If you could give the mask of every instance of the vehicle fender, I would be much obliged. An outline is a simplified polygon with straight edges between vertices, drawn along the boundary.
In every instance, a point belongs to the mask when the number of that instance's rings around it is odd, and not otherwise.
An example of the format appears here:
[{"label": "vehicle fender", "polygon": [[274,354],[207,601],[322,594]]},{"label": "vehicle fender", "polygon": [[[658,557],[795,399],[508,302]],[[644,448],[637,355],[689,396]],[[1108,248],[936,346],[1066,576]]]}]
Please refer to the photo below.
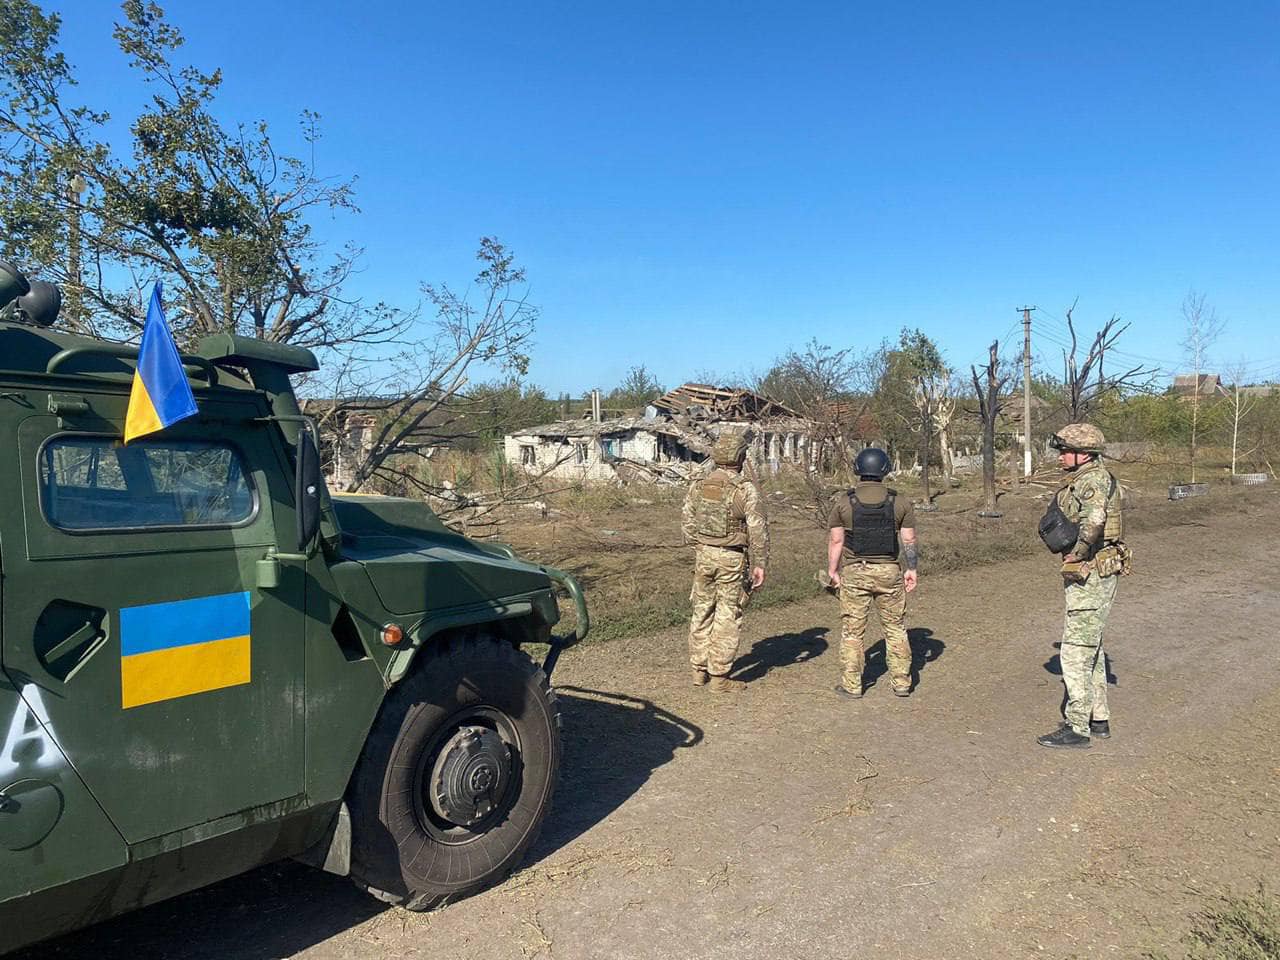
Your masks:
[{"label": "vehicle fender", "polygon": [[388,663],[385,675],[390,686],[407,676],[418,653],[444,634],[489,624],[501,624],[500,632],[517,645],[527,642],[546,642],[552,625],[559,620],[559,610],[554,596],[549,588],[527,596],[429,612],[406,630],[407,639],[401,647],[396,649]]}]

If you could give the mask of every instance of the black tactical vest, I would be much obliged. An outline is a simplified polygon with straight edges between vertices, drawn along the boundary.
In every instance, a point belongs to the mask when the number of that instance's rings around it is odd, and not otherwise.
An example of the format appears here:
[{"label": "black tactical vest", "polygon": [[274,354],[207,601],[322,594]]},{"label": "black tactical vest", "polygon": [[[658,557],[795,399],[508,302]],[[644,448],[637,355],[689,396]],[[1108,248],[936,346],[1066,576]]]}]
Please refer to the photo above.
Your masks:
[{"label": "black tactical vest", "polygon": [[858,499],[855,491],[851,490],[849,496],[852,513],[852,528],[845,530],[845,546],[855,557],[890,557],[897,560],[899,549],[897,530],[895,519],[895,495],[890,491],[881,504],[871,505],[864,504]]}]

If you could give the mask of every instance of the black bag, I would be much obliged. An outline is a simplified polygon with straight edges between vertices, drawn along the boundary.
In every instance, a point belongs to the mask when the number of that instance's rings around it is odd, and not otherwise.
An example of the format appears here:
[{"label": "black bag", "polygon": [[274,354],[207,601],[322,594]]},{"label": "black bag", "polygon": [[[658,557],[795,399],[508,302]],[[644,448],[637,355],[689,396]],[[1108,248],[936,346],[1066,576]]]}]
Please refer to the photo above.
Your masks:
[{"label": "black bag", "polygon": [[[1079,539],[1079,525],[1068,520],[1059,505],[1056,493],[1051,499],[1047,509],[1038,526],[1039,536],[1052,553],[1066,555]],[[1117,486],[1117,479],[1111,474],[1108,495],[1108,500],[1114,496]]]},{"label": "black bag", "polygon": [[1038,528],[1039,536],[1052,553],[1065,555],[1074,547],[1079,535],[1079,525],[1070,521],[1060,508],[1057,496],[1053,496],[1045,513],[1039,522]]}]

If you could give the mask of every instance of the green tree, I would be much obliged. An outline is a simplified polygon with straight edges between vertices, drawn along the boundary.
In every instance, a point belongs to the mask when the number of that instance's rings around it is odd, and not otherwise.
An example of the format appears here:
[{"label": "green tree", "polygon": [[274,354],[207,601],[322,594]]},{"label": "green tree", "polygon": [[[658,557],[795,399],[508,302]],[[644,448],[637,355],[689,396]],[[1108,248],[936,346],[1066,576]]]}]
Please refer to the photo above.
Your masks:
[{"label": "green tree", "polygon": [[939,403],[948,392],[950,373],[935,342],[918,329],[903,328],[896,345],[883,347],[885,359],[875,395],[875,408],[887,440],[897,451],[915,446],[920,461],[926,500],[929,496],[929,467],[934,435],[934,418]]},{"label": "green tree", "polygon": [[[184,39],[155,3],[126,0],[113,38],[151,98],[129,123],[128,149],[112,150],[108,137],[109,114],[74,100],[77,85],[71,66],[57,47],[61,19],[27,0],[0,0],[0,133],[6,140],[0,159],[0,203],[6,256],[65,287],[68,326],[125,337],[140,328],[151,280],[165,280],[170,323],[183,341],[223,329],[315,348],[381,341],[402,331],[409,317],[383,303],[365,303],[350,297],[344,288],[362,252],[353,246],[329,252],[312,236],[311,216],[355,208],[351,181],[322,176],[311,161],[279,152],[264,121],[224,126],[212,112],[223,74],[171,62]],[[318,115],[307,111],[301,118],[300,144],[310,152],[319,139]]]},{"label": "green tree", "polygon": [[665,388],[643,364],[630,368],[619,385],[613,388],[604,398],[605,407],[627,409],[644,407],[665,392]]},{"label": "green tree", "polygon": [[513,431],[554,421],[560,416],[560,401],[548,396],[542,387],[525,383],[516,376],[481,384],[468,392],[467,399],[473,412],[469,416],[472,428],[464,448],[481,450]]},{"label": "green tree", "polygon": [[[331,250],[313,235],[315,217],[356,211],[352,180],[327,176],[308,159],[279,150],[264,121],[223,124],[213,108],[223,80],[221,71],[174,63],[184,38],[154,1],[125,0],[112,38],[150,100],[127,124],[127,143],[111,145],[108,113],[78,101],[74,70],[58,47],[61,19],[30,0],[0,1],[0,250],[28,271],[61,283],[67,296],[63,324],[79,331],[129,338],[140,332],[151,282],[165,281],[167,315],[181,343],[223,330],[320,350],[326,370],[313,391],[331,397],[325,424],[338,431],[353,412],[377,420],[376,440],[356,469],[348,490],[398,472],[413,473],[403,461],[468,433],[466,387],[477,374],[523,375],[537,309],[526,300],[524,271],[498,239],[483,237],[477,255],[482,268],[468,291],[458,295],[447,285],[422,286],[427,311],[362,300],[347,288],[363,252],[353,245]],[[298,146],[305,157],[313,157],[319,138],[318,115],[308,111],[301,118]]]},{"label": "green tree", "polygon": [[775,360],[769,371],[753,385],[754,390],[779,402],[803,416],[816,421],[824,420],[829,405],[853,396],[861,385],[864,358],[850,348],[838,349],[813,338],[800,350],[790,350]]}]

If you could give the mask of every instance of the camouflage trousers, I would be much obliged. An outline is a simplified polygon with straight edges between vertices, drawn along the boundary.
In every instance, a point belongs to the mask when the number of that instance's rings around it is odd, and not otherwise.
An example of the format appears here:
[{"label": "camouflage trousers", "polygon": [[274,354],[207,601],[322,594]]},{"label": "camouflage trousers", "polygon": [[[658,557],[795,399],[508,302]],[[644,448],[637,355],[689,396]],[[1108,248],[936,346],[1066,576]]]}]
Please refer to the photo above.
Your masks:
[{"label": "camouflage trousers", "polygon": [[689,637],[690,661],[693,667],[702,669],[713,676],[727,676],[735,660],[739,644],[739,634],[744,608],[749,598],[747,589],[748,559],[745,551],[702,545],[696,547],[693,585],[690,597],[692,608]]},{"label": "camouflage trousers", "polygon": [[1069,584],[1065,586],[1065,621],[1060,658],[1067,699],[1064,713],[1066,721],[1077,734],[1089,735],[1089,719],[1109,720],[1105,656],[1103,645],[1103,630],[1116,593],[1118,576],[1101,577],[1094,571],[1083,584]]},{"label": "camouflage trousers", "polygon": [[865,630],[870,610],[874,602],[885,636],[886,660],[891,682],[894,687],[910,686],[911,652],[904,621],[906,600],[906,593],[900,566],[893,562],[845,562],[840,572],[842,686],[852,692],[861,692],[865,665]]}]

